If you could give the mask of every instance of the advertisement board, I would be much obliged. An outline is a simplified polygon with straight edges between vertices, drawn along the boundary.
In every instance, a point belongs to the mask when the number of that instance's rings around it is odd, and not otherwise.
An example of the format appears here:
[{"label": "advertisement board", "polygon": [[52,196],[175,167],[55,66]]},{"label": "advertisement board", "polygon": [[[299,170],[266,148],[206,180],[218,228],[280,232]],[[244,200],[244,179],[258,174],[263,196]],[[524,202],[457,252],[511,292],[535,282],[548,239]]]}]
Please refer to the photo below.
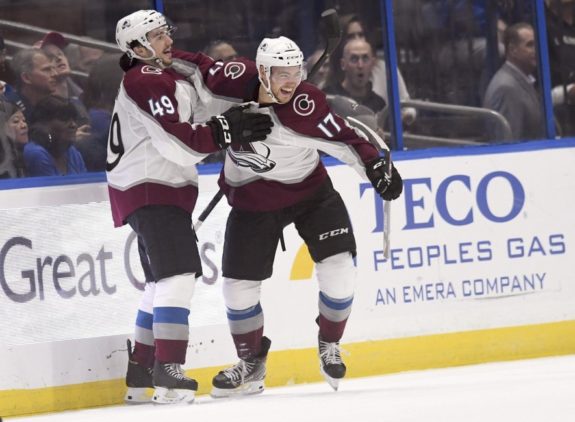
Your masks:
[{"label": "advertisement board", "polygon": [[[575,203],[575,141],[535,144],[470,150],[470,154],[428,156],[424,154],[396,155],[396,164],[404,179],[404,194],[391,204],[391,246],[389,260],[383,256],[384,206],[369,182],[360,178],[351,168],[326,160],[331,179],[347,205],[357,242],[357,280],[352,314],[342,342],[355,351],[351,358],[358,375],[381,372],[379,362],[362,360],[361,354],[398,351],[416,338],[441,338],[445,346],[437,346],[437,362],[450,363],[446,348],[462,347],[452,364],[466,363],[464,341],[478,353],[466,361],[574,352],[573,343],[561,343],[565,336],[572,338],[575,315],[575,280],[573,276],[575,221],[571,216]],[[36,389],[113,380],[120,389],[126,361],[125,339],[131,335],[143,279],[134,233],[127,227],[114,230],[104,184],[84,187],[88,200],[79,200],[81,195],[69,195],[66,202],[17,205],[12,201],[0,211],[0,317],[3,321],[0,342],[0,395],[10,390]],[[272,353],[297,353],[301,350],[315,351],[317,339],[318,290],[311,258],[293,226],[284,230],[286,250],[277,249],[273,277],[263,282],[261,303],[265,314],[265,334],[272,339]],[[210,368],[236,360],[229,334],[221,290],[221,257],[228,206],[223,199],[199,230],[198,237],[204,272],[193,299],[190,316],[191,336],[187,368]],[[217,189],[217,174],[200,174],[201,195],[194,215],[198,216]],[[417,343],[409,362],[396,358],[397,370],[414,369],[418,359],[428,359],[432,343]],[[473,333],[492,333],[509,329],[482,354]],[[283,370],[280,383],[299,378],[297,366]],[[34,370],[22,376],[21,365],[33,361]],[[543,339],[536,328],[551,323]],[[28,191],[27,201],[42,188],[33,188]],[[100,405],[119,399],[100,398]]]}]

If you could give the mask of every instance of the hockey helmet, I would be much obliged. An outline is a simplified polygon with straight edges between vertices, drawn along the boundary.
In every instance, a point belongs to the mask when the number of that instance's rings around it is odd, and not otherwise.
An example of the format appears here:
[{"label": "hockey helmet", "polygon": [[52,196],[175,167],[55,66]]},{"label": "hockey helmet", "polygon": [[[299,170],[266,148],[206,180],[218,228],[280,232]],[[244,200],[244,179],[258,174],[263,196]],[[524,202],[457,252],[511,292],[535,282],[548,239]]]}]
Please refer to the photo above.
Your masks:
[{"label": "hockey helmet", "polygon": [[146,59],[137,55],[132,49],[131,44],[136,41],[153,53],[151,58],[155,58],[155,53],[146,35],[151,31],[165,26],[170,32],[176,28],[168,23],[164,15],[154,10],[140,10],[128,15],[119,20],[116,27],[116,41],[120,49],[131,58]]},{"label": "hockey helmet", "polygon": [[[271,91],[271,84],[270,80],[271,72],[271,68],[275,66],[299,66],[303,69],[303,54],[297,44],[287,37],[281,36],[277,38],[264,38],[261,42],[257,50],[256,59],[256,65],[258,69],[258,76],[260,81],[272,99],[277,103],[277,100]],[[262,65],[268,82],[267,85],[259,73],[259,70]]]}]

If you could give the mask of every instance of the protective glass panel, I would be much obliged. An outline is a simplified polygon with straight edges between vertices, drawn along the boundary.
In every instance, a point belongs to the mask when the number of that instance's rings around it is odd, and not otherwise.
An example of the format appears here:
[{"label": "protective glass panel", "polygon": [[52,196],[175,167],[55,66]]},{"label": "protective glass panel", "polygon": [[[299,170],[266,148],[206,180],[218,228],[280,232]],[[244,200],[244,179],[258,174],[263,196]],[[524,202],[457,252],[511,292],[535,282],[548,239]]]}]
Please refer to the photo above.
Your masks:
[{"label": "protective glass panel", "polygon": [[[115,26],[118,19],[134,10],[154,7],[151,0],[111,0],[100,1],[32,0],[21,2],[2,0],[0,4],[0,48],[1,52],[0,77],[2,95],[0,99],[0,178],[78,174],[104,170],[108,129],[113,104],[122,75],[118,64],[119,50],[115,42]],[[59,96],[62,100],[54,100],[53,96]]]},{"label": "protective glass panel", "polygon": [[553,104],[557,134],[561,136],[575,136],[575,0],[545,0],[545,15],[547,31]]},{"label": "protective glass panel", "polygon": [[394,7],[396,37],[400,69],[409,85],[419,115],[413,125],[405,127],[404,145],[409,149],[443,145],[472,145],[542,139],[546,137],[545,120],[541,90],[541,80],[537,59],[535,19],[532,1],[441,0],[395,0]]},{"label": "protective glass panel", "polygon": [[[169,0],[164,2],[166,15],[173,20],[178,29],[175,35],[175,46],[192,51],[203,51],[215,59],[231,60],[238,54],[254,60],[258,45],[264,37],[286,36],[295,41],[303,52],[306,63],[307,80],[325,91],[333,111],[345,117],[351,115],[360,119],[382,134],[384,129],[389,133],[385,120],[388,98],[382,34],[382,22],[380,12],[380,0],[326,2],[318,1],[301,2],[269,0],[249,1],[240,2],[229,0],[214,2]],[[322,12],[330,8],[337,9],[337,21],[343,33],[339,44],[330,22],[321,18]],[[329,45],[334,49],[321,66],[315,66]],[[215,157],[210,157],[206,161],[211,161]]]}]

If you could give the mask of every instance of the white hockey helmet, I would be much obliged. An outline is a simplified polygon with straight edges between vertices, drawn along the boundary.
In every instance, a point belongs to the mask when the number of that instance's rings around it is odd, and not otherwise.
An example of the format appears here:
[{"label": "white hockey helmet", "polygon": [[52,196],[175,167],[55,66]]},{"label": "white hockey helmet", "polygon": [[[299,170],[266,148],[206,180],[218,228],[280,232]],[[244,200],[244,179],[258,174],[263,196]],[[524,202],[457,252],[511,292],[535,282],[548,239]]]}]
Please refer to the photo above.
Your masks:
[{"label": "white hockey helmet", "polygon": [[173,31],[174,29],[167,21],[165,17],[160,12],[153,10],[140,10],[128,15],[119,20],[116,27],[116,41],[120,49],[132,58],[142,59],[146,59],[137,55],[130,45],[134,40],[138,42],[152,53],[152,57],[146,58],[155,58],[155,53],[147,37],[148,33],[155,29],[166,26],[169,30]]},{"label": "white hockey helmet", "polygon": [[[287,37],[281,36],[277,38],[264,38],[261,42],[257,50],[256,59],[256,65],[258,69],[258,76],[260,81],[274,102],[278,102],[271,90],[271,84],[270,80],[271,72],[271,68],[275,66],[300,66],[303,72],[303,63],[304,59],[303,54],[297,44]],[[268,82],[267,86],[259,73],[260,66],[263,66]]]}]

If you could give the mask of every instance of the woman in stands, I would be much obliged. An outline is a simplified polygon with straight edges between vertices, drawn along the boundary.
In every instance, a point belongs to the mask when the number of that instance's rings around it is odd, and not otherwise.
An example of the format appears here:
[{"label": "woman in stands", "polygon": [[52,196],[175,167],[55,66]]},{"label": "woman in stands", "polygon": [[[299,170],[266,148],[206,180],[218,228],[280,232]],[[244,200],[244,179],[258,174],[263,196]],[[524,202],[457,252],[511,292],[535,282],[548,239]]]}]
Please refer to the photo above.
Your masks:
[{"label": "woman in stands", "polygon": [[84,161],[78,149],[73,145],[76,139],[77,121],[78,116],[75,108],[68,100],[55,96],[48,96],[37,104],[31,117],[30,142],[24,147],[24,161],[28,176],[45,176],[78,174],[87,172]]}]

